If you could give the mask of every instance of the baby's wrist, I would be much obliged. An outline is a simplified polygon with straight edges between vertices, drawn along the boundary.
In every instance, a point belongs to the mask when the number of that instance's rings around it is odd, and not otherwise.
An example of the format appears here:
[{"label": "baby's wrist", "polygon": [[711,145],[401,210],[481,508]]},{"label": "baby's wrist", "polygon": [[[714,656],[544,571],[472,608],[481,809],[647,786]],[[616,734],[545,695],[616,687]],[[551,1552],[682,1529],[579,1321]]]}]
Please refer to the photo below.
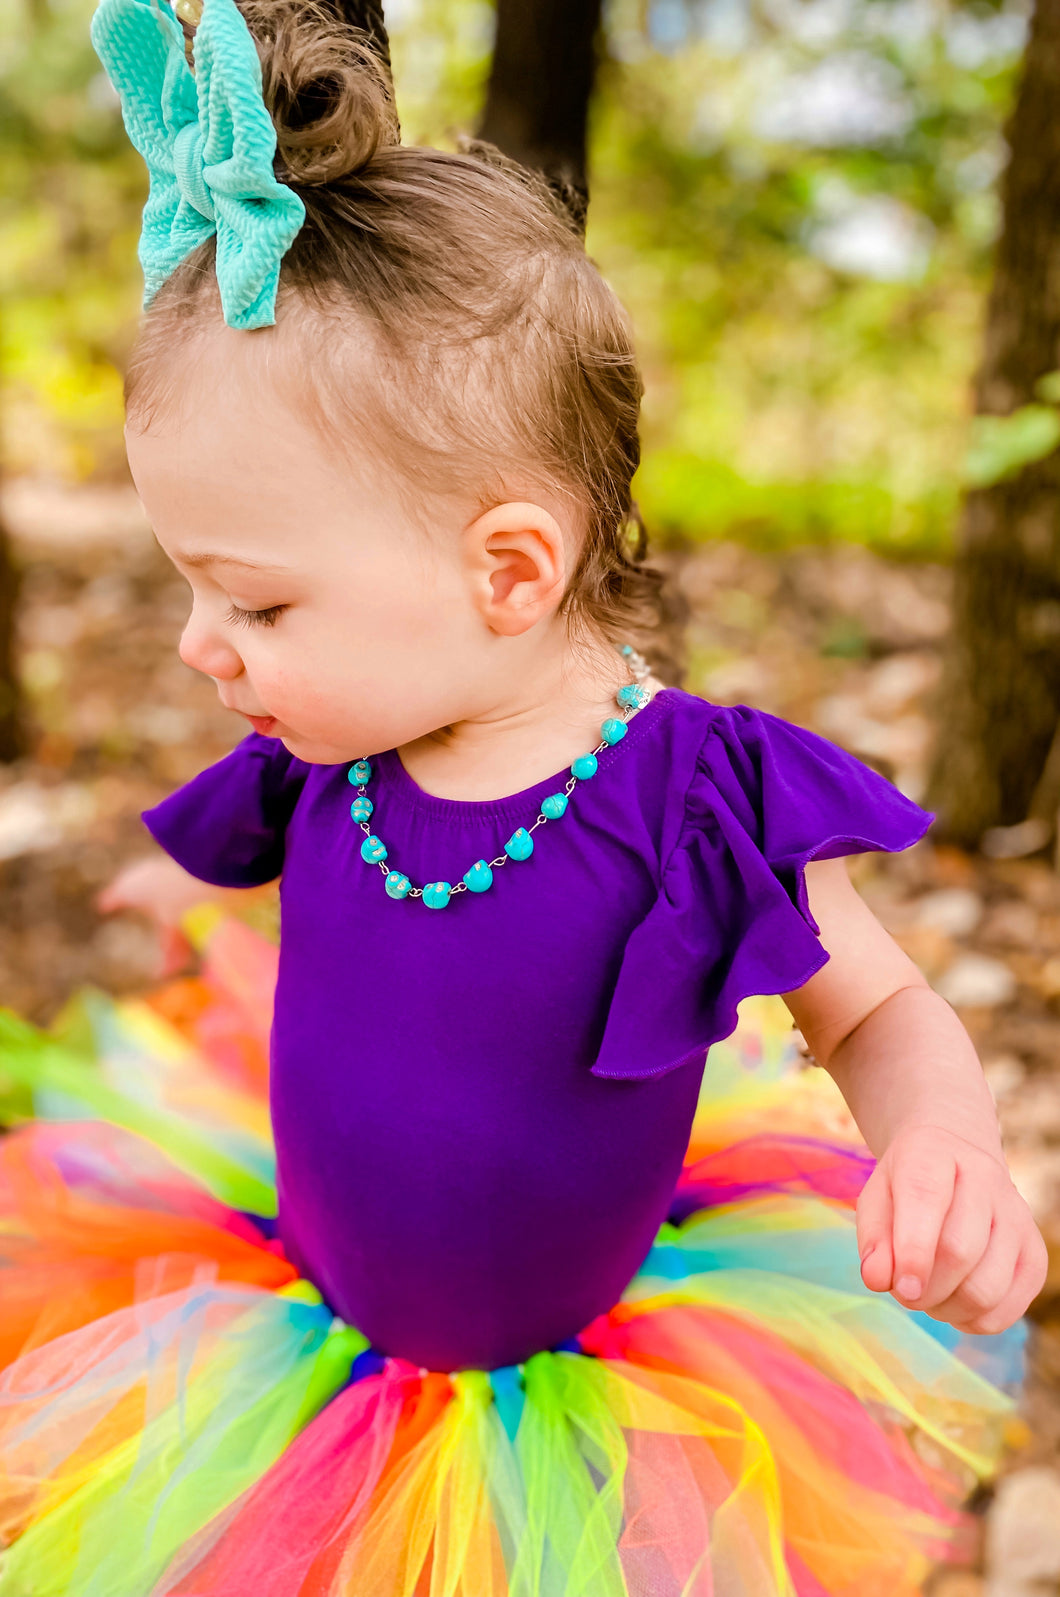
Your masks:
[{"label": "baby's wrist", "polygon": [[900,1139],[920,1136],[928,1143],[933,1137],[941,1144],[954,1141],[992,1159],[1008,1172],[1000,1131],[996,1118],[963,1115],[959,1117],[914,1113],[896,1123],[888,1144],[888,1149]]}]

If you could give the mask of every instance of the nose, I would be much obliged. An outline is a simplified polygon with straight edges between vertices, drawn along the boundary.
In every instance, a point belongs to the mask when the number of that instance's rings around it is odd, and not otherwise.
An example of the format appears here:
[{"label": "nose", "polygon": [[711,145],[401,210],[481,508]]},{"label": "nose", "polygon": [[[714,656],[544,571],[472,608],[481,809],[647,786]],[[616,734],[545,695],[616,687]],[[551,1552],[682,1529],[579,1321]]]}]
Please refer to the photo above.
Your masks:
[{"label": "nose", "polygon": [[193,608],[181,638],[178,652],[182,661],[190,667],[216,680],[233,680],[243,673],[243,662],[237,651],[210,620]]}]

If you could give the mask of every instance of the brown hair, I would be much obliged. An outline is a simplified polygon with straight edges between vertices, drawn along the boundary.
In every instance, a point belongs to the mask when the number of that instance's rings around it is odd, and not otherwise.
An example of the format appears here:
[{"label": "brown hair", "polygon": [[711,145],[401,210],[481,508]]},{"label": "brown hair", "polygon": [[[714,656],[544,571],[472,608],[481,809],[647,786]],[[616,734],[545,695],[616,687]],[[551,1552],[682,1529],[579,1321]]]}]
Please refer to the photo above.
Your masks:
[{"label": "brown hair", "polygon": [[[369,436],[411,481],[471,490],[486,506],[513,474],[564,493],[581,511],[584,541],[560,611],[587,621],[612,641],[656,630],[664,614],[661,573],[645,564],[646,536],[629,489],[639,460],[638,417],[642,387],[626,313],[584,250],[576,224],[544,181],[482,143],[469,143],[458,153],[401,145],[387,79],[370,47],[316,0],[238,0],[262,61],[263,95],[277,130],[276,176],[300,194],[307,219],[282,261],[275,336],[294,328],[299,350],[295,381],[304,382],[317,421],[340,439]],[[158,292],[146,314],[126,377],[129,416],[145,427],[176,381],[174,355],[220,320],[212,238],[186,258]]]}]

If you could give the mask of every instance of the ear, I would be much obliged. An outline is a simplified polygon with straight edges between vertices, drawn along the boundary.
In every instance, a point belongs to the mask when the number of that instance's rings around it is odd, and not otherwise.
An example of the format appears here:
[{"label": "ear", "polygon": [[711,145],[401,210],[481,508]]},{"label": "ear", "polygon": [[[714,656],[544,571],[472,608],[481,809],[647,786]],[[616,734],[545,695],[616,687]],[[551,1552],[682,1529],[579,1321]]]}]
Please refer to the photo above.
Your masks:
[{"label": "ear", "polygon": [[529,502],[511,502],[492,507],[464,529],[464,548],[474,604],[492,631],[501,636],[520,636],[559,606],[568,578],[567,546],[560,524],[545,508]]}]

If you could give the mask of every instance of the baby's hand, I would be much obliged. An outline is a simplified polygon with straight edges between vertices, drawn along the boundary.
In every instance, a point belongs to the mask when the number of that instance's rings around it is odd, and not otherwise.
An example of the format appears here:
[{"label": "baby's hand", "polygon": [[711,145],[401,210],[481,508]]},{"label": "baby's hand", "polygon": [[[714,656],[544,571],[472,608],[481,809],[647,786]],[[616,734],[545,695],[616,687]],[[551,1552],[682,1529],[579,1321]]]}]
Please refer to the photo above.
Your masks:
[{"label": "baby's hand", "polygon": [[129,909],[143,913],[160,926],[176,926],[187,909],[197,903],[214,896],[214,890],[193,877],[169,857],[145,858],[126,867],[97,895],[96,906],[103,914]]},{"label": "baby's hand", "polygon": [[218,891],[197,880],[166,856],[144,859],[126,867],[97,895],[96,905],[101,913],[132,911],[145,915],[158,929],[160,945],[156,974],[163,977],[182,969],[190,958],[192,950],[180,927],[181,918],[186,910],[199,903],[219,896]]},{"label": "baby's hand", "polygon": [[1047,1270],[1046,1247],[1026,1203],[1017,1191],[1002,1160],[945,1128],[916,1124],[895,1135],[863,1189],[857,1208],[857,1229],[863,1281],[872,1291],[892,1291],[900,1303],[970,1333],[997,1333],[1014,1324],[1041,1289]]}]

